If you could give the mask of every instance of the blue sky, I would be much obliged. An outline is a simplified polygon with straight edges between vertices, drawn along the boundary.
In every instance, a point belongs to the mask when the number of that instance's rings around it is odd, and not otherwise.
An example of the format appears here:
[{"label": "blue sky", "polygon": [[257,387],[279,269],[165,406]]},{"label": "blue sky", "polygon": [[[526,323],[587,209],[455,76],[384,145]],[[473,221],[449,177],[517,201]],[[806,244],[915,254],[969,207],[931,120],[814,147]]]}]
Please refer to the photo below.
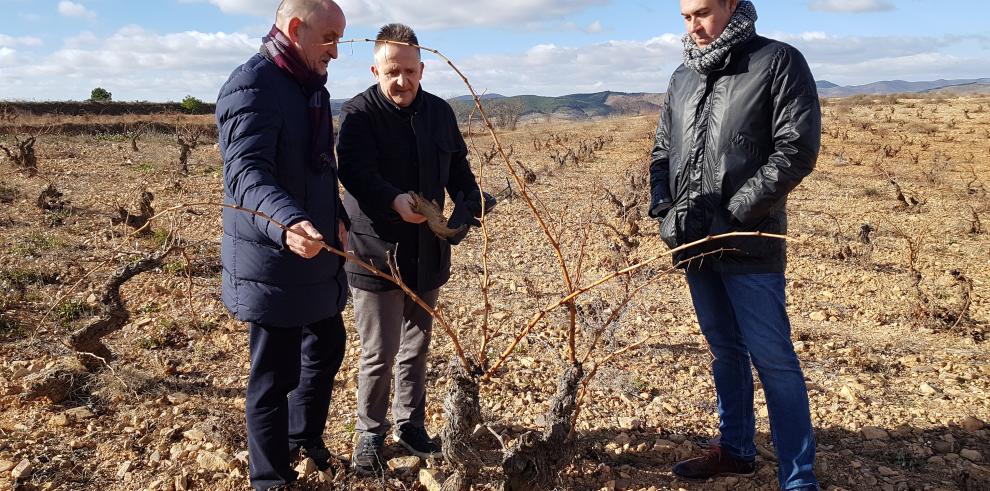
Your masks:
[{"label": "blue sky", "polygon": [[[253,54],[271,24],[277,0],[0,0],[0,99],[50,100],[85,99],[94,86],[110,89],[116,100],[178,100],[189,94],[211,102],[230,71]],[[680,36],[683,31],[677,0],[339,0],[349,20],[345,38],[373,37],[378,25],[393,21],[405,22],[417,30],[421,43],[444,52],[463,70],[479,91],[515,94],[557,95],[605,90],[660,92],[680,60]],[[754,0],[760,16],[757,32],[792,43],[804,52],[817,78],[847,85],[890,79],[919,80],[990,77],[990,38],[985,20],[990,17],[990,2],[974,0]],[[371,46],[362,44],[342,48],[340,59],[331,64],[330,88],[334,98],[347,98],[370,85]],[[445,97],[466,93],[458,78],[442,63],[428,57],[424,88]]]}]

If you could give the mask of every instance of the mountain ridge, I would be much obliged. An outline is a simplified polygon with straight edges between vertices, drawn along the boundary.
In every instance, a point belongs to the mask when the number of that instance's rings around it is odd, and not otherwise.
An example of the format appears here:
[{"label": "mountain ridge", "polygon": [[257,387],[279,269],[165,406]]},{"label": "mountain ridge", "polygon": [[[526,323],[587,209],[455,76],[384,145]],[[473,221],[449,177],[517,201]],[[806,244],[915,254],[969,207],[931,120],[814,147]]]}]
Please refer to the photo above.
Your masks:
[{"label": "mountain ridge", "polygon": [[[618,115],[632,115],[657,114],[663,101],[664,93],[631,93],[611,91],[593,93],[571,94],[560,96],[518,95],[514,96],[490,95],[486,102],[497,104],[520,104],[521,120],[540,118],[588,119]],[[843,97],[859,95],[885,95],[898,93],[913,94],[943,93],[948,94],[990,94],[990,78],[969,79],[943,79],[928,81],[885,80],[862,85],[842,86],[826,80],[817,80],[816,84],[821,97]],[[448,100],[459,117],[466,117],[474,107],[470,96],[463,95]]]}]

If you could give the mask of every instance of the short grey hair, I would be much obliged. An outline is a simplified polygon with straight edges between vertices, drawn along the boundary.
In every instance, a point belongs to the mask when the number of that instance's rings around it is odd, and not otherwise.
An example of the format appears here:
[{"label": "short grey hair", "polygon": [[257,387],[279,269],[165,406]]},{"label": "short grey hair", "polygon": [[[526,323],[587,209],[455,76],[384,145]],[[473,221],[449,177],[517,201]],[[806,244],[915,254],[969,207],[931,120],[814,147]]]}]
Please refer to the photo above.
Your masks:
[{"label": "short grey hair", "polygon": [[409,44],[415,46],[418,54],[420,52],[418,39],[412,28],[404,24],[398,23],[391,23],[381,27],[376,38],[374,50],[375,54],[388,44],[386,41]]}]

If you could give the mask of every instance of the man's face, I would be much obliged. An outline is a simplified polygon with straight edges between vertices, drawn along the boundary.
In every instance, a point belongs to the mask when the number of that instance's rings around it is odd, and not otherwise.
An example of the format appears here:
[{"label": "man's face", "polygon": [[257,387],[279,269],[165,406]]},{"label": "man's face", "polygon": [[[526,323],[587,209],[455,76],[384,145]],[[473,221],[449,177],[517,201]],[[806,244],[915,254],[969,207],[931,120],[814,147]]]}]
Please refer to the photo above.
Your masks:
[{"label": "man's face", "polygon": [[327,74],[329,61],[337,58],[337,47],[336,42],[342,37],[346,23],[343,13],[335,4],[331,4],[325,8],[318,9],[311,14],[308,19],[293,18],[290,22],[288,35],[308,67],[314,72],[320,75]]},{"label": "man's face", "polygon": [[415,47],[393,44],[385,44],[375,55],[375,64],[371,69],[378,82],[381,91],[399,107],[407,107],[413,103],[419,88],[425,66],[421,61],[419,52]]},{"label": "man's face", "polygon": [[684,20],[687,32],[698,46],[700,48],[705,48],[720,36],[728,24],[739,0],[680,0],[681,13]]}]

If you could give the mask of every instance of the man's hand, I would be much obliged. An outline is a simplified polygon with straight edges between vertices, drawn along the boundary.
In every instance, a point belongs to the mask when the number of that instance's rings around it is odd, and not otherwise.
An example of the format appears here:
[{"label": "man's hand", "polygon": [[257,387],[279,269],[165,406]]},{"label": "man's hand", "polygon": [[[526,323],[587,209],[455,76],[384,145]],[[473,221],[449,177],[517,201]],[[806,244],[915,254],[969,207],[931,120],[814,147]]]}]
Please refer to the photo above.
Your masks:
[{"label": "man's hand", "polygon": [[322,234],[314,228],[311,222],[304,220],[289,227],[290,231],[286,233],[285,244],[294,253],[302,257],[307,259],[315,257],[323,249],[320,241],[324,240]]},{"label": "man's hand", "polygon": [[345,225],[343,220],[338,220],[338,237],[339,235],[341,250],[346,253],[348,249],[348,242],[349,238],[348,231]]},{"label": "man's hand", "polygon": [[393,200],[392,207],[400,216],[404,221],[409,223],[418,224],[425,222],[428,219],[423,215],[413,212],[412,208],[414,204],[414,199],[407,193],[399,195]]}]

